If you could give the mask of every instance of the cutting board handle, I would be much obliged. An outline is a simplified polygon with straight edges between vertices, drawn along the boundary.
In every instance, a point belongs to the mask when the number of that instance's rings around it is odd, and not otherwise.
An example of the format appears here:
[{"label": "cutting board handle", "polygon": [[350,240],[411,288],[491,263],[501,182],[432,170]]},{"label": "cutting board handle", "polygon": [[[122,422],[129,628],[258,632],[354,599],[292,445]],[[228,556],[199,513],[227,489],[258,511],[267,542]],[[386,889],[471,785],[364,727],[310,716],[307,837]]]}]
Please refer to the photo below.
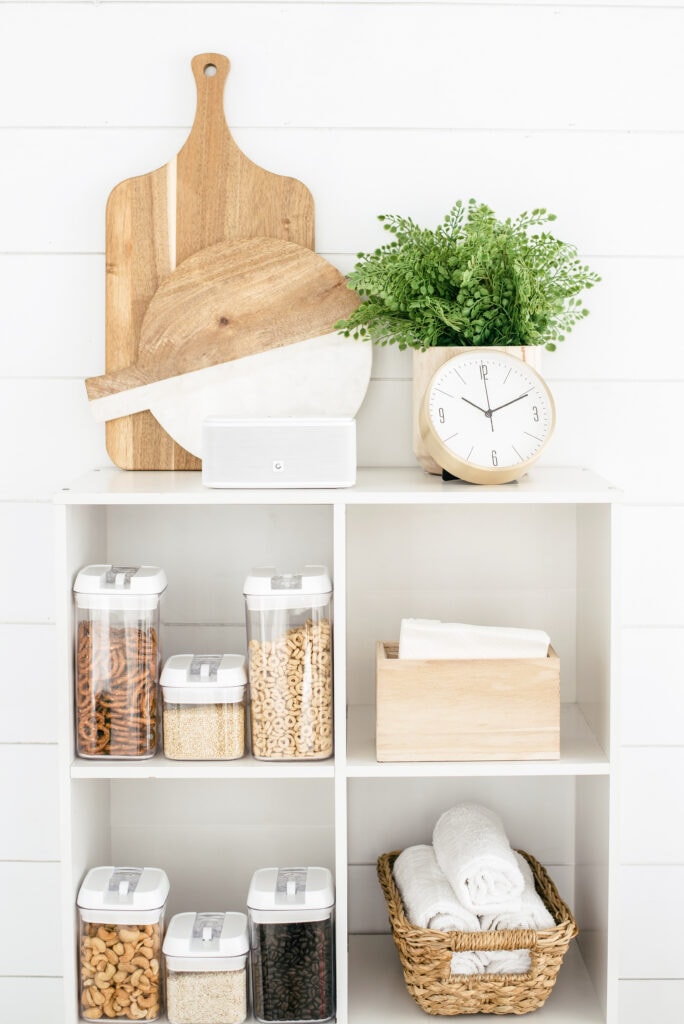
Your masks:
[{"label": "cutting board handle", "polygon": [[226,82],[231,66],[228,58],[218,53],[204,53],[195,56],[192,60],[191,65],[197,88],[197,105],[193,129],[211,123],[216,124],[223,124],[227,128],[225,118],[223,97]]},{"label": "cutting board handle", "polygon": [[169,181],[168,200],[170,235],[171,269],[197,251],[220,242],[226,235],[226,212],[233,175],[227,172],[236,162],[243,159],[227,125],[224,108],[224,90],[230,67],[229,58],[217,53],[204,53],[195,56],[190,63],[197,90],[197,106],[191,130],[173,165],[173,175]]}]

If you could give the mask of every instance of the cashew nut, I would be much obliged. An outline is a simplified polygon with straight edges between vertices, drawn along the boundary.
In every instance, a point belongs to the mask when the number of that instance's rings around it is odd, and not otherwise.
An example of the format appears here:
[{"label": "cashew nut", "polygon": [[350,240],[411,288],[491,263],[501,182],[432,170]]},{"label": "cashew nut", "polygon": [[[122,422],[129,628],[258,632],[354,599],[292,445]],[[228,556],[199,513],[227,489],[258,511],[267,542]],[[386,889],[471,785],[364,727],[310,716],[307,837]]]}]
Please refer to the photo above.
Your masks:
[{"label": "cashew nut", "polygon": [[160,1011],[160,996],[159,957],[161,941],[159,925],[148,925],[136,927],[124,927],[102,924],[85,925],[80,945],[81,1005],[83,1018],[90,1020],[107,1019],[156,1020]]}]

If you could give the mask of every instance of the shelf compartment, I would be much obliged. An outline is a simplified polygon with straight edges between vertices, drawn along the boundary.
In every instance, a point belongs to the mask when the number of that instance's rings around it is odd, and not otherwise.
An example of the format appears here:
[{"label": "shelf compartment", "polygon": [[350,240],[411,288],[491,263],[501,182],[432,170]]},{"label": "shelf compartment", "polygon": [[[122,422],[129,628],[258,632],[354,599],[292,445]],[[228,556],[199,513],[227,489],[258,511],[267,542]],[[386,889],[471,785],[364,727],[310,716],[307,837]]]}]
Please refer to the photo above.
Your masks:
[{"label": "shelf compartment", "polygon": [[101,780],[92,778],[72,781],[72,846],[75,871],[73,901],[80,878],[95,864],[143,864],[164,868],[171,880],[168,914],[195,909],[244,910],[251,875],[258,867],[312,863],[334,869],[334,799],[332,778],[312,778],[292,784],[289,779],[187,779],[127,778]]},{"label": "shelf compartment", "polygon": [[561,707],[561,754],[558,760],[464,761],[434,762],[377,762],[375,755],[375,707],[371,705],[350,705],[348,709],[347,734],[348,738],[347,775],[351,778],[436,777],[443,776],[508,776],[607,775],[610,771],[609,761],[578,705],[563,703]]}]

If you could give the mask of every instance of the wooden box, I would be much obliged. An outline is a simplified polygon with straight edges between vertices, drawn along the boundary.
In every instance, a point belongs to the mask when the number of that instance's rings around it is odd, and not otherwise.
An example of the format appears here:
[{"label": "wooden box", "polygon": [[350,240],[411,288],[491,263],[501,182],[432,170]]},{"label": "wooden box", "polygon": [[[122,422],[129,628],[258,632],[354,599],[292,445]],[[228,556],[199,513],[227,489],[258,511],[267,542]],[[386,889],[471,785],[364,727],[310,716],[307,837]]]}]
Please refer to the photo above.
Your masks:
[{"label": "wooden box", "polygon": [[546,658],[458,660],[407,660],[398,658],[398,643],[378,642],[376,646],[376,756],[378,761],[436,761],[557,759],[560,754],[560,659],[551,645]]}]

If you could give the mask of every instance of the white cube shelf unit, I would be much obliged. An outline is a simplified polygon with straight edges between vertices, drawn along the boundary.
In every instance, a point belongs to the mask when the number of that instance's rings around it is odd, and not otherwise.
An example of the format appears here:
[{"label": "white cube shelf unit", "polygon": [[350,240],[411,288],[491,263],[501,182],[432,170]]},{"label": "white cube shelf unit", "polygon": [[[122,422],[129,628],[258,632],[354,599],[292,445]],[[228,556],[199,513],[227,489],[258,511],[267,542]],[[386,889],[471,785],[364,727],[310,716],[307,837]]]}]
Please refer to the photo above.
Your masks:
[{"label": "white cube shelf unit", "polygon": [[[418,469],[360,469],[355,487],[319,490],[211,490],[203,487],[198,473],[95,471],[57,495],[62,799],[62,841],[66,1024],[78,1020],[75,898],[86,869],[97,864],[143,864],[165,868],[171,881],[168,915],[185,910],[244,909],[250,876],[259,866],[318,864],[331,868],[336,879],[337,1019],[341,1024],[415,1024],[426,1017],[406,992],[375,870],[378,854],[428,840],[439,813],[461,799],[477,799],[499,811],[512,843],[532,853],[548,868],[581,927],[546,1005],[534,1015],[539,1024],[616,1024],[616,769],[615,558],[618,491],[586,470],[537,467],[518,483],[482,488],[427,475]],[[170,581],[162,605],[162,653],[246,651],[242,584],[251,567],[327,563],[334,583],[335,755],[325,761],[172,761],[158,755],[145,761],[86,761],[74,755],[72,585],[77,570],[87,563],[161,565]],[[552,761],[377,763],[374,742],[374,657],[376,640],[397,640],[401,617],[428,617],[485,624],[546,629],[561,660],[561,757]]]}]

